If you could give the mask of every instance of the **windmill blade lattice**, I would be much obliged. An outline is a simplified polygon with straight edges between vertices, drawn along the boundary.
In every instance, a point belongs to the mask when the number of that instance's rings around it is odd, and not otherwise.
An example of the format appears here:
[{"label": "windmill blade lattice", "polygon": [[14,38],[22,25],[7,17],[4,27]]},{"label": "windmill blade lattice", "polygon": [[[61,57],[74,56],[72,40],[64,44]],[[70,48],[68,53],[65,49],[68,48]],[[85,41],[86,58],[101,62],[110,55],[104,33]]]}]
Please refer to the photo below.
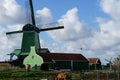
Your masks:
[{"label": "windmill blade lattice", "polygon": [[32,18],[30,17],[31,15],[30,7],[29,2],[29,0],[25,0],[25,6],[26,18],[28,24],[32,24]]},{"label": "windmill blade lattice", "polygon": [[6,35],[14,34],[21,33],[24,31],[20,30],[18,31],[6,32]]},{"label": "windmill blade lattice", "polygon": [[62,22],[54,22],[56,23],[52,23],[41,25],[40,27],[42,28],[39,28],[40,32],[43,31],[47,31],[52,30],[65,28],[64,27]]}]

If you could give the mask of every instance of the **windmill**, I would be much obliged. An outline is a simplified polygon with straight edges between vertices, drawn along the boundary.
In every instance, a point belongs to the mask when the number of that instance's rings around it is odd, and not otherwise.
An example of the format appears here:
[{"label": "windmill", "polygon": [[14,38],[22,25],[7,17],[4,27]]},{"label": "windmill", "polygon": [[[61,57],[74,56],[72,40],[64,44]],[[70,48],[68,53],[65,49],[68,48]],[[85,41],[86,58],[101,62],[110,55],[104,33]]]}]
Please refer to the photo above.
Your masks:
[{"label": "windmill", "polygon": [[110,70],[112,70],[112,57],[108,60],[109,59],[105,59],[108,63]]},{"label": "windmill", "polygon": [[28,55],[30,51],[30,47],[33,46],[35,46],[35,50],[39,52],[40,52],[42,48],[41,48],[39,40],[39,33],[43,31],[47,31],[52,30],[60,29],[64,28],[64,26],[58,23],[54,24],[56,25],[52,27],[42,28],[42,29],[37,27],[36,24],[35,20],[33,7],[32,0],[29,0],[30,12],[31,16],[29,16],[31,19],[32,23],[28,23],[23,26],[22,30],[17,31],[7,32],[6,35],[10,35],[19,33],[23,33],[23,34],[22,40],[21,49],[16,49],[11,53],[10,54],[10,60],[11,62],[13,57],[15,54],[18,58],[19,62],[21,62],[25,57],[26,56]]}]

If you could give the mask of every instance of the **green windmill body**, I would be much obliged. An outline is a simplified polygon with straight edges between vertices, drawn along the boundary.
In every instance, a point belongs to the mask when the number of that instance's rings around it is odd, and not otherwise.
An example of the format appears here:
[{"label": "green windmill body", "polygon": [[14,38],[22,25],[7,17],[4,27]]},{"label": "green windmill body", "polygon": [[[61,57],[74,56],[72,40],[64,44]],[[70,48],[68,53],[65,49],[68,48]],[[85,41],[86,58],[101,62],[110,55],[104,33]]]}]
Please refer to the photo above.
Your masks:
[{"label": "green windmill body", "polygon": [[35,50],[38,52],[41,52],[41,48],[42,49],[40,45],[39,37],[39,33],[43,31],[53,30],[58,29],[64,28],[65,27],[60,25],[48,28],[41,29],[37,27],[36,26],[34,15],[33,5],[32,4],[32,0],[29,0],[30,9],[31,13],[31,17],[30,15],[32,22],[32,24],[28,24],[24,25],[22,30],[19,31],[7,32],[6,35],[16,34],[19,33],[23,33],[22,44],[21,45],[21,49],[16,49],[9,55],[11,56],[10,60],[12,61],[12,58],[15,54],[18,58],[18,61],[22,60],[21,61],[25,58],[25,56],[29,55],[30,50],[31,46],[35,46]]},{"label": "green windmill body", "polygon": [[[21,50],[21,55],[23,55],[28,52],[30,52],[30,48],[31,46],[35,46],[36,51],[37,50],[41,49],[39,39],[39,32],[35,30],[31,31],[33,30],[30,30],[30,26],[32,29],[33,26],[29,24],[28,24],[24,26],[23,29],[24,33],[23,31],[23,36]],[[37,29],[37,28],[36,27],[36,29]]]}]

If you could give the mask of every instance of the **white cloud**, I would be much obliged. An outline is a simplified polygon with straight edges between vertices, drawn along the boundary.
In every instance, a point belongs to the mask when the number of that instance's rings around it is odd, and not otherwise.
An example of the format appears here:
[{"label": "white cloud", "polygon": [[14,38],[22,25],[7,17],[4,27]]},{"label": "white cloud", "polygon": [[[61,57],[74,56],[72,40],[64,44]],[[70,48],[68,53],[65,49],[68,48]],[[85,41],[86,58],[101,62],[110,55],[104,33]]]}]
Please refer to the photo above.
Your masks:
[{"label": "white cloud", "polygon": [[[22,35],[20,34],[12,35],[6,36],[6,32],[8,31],[15,30],[16,26],[17,27],[15,24],[14,29],[11,29],[13,25],[11,27],[7,28],[2,26],[2,28],[0,25],[0,31],[1,29],[0,34],[0,52],[1,50],[0,56],[0,60],[8,60],[9,58],[10,57],[6,54],[10,54],[10,51],[11,53],[14,49],[22,47],[21,46],[20,42],[21,44]],[[2,58],[4,55],[4,59]]]},{"label": "white cloud", "polygon": [[78,14],[78,9],[77,8],[73,8],[73,9],[68,10],[66,14],[61,17],[62,18],[57,21],[62,21],[64,25],[64,29],[62,30],[52,31],[48,32],[48,35],[53,38],[53,39],[57,41],[66,40],[71,40],[69,41],[74,40],[74,41],[80,38],[84,38],[92,36],[92,31],[87,25],[80,21],[79,20],[78,16],[77,12]]},{"label": "white cloud", "polygon": [[119,17],[120,11],[120,0],[101,0],[101,6],[104,12],[111,16],[112,18],[116,20],[120,20],[120,15]]},{"label": "white cloud", "polygon": [[19,6],[15,0],[1,0],[0,5],[0,11],[1,9],[0,14],[0,24],[12,24],[25,23],[26,20],[25,17],[26,19],[25,14],[24,8],[23,10],[22,8],[20,5]]},{"label": "white cloud", "polygon": [[[16,48],[20,48],[21,44],[17,44],[20,43],[21,43],[21,39],[22,35],[18,35],[20,36],[16,35],[6,36],[6,32],[10,31],[21,30],[23,25],[20,25],[21,23],[25,23],[26,18],[25,15],[24,10],[21,6],[17,4],[16,0],[1,0],[0,5],[0,11],[1,9],[0,14],[0,25],[1,23],[0,27],[0,31],[1,29],[0,34],[0,52],[1,50],[0,56],[0,60],[4,60],[9,58],[10,57],[6,54],[10,54],[10,52]],[[4,59],[3,57],[4,55]]]},{"label": "white cloud", "polygon": [[38,24],[42,25],[47,23],[51,21],[52,17],[52,15],[50,9],[49,9],[45,7],[41,10],[37,10],[36,12],[36,16],[37,24]]},{"label": "white cloud", "polygon": [[107,20],[103,17],[98,17],[97,20],[99,24],[99,29],[101,30],[94,35],[94,38],[93,43],[94,41],[96,45],[92,45],[96,47],[97,46],[99,46],[99,48],[106,48],[110,47],[108,48],[112,47],[110,48],[117,46],[119,43],[120,45],[119,39],[120,41],[120,35],[119,37],[120,31],[120,26],[119,28],[120,24],[119,22],[120,18],[120,15],[119,17],[120,11],[120,7],[119,3],[120,5],[120,0],[101,0],[101,3],[100,4],[103,11],[111,17],[112,17],[111,19]]}]

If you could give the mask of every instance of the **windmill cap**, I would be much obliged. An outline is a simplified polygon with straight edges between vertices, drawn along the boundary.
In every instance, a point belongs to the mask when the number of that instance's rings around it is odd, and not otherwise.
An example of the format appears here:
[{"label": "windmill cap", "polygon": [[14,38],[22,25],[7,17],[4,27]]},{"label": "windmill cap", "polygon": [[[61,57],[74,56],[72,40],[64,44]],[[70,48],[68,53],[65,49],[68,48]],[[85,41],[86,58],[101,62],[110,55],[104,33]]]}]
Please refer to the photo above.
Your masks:
[{"label": "windmill cap", "polygon": [[23,26],[23,31],[35,31],[39,33],[40,32],[39,28],[38,28],[34,25],[31,24],[27,24]]}]

